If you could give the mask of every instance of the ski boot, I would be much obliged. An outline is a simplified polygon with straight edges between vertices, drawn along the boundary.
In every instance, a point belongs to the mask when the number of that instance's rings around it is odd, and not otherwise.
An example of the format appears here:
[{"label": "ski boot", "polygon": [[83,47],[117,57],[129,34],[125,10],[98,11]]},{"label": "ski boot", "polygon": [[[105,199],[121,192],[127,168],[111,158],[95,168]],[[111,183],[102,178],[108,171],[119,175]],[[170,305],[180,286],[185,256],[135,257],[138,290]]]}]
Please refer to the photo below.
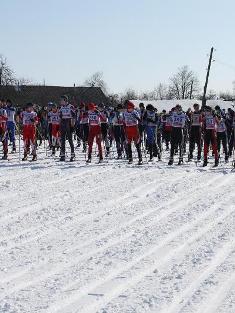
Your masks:
[{"label": "ski boot", "polygon": [[178,162],[178,166],[179,165],[183,164],[183,158],[180,158]]},{"label": "ski boot", "polygon": [[52,150],[52,156],[56,155],[55,154],[55,147],[53,145]]},{"label": "ski boot", "polygon": [[105,157],[108,157],[110,153],[110,148],[108,147],[107,146],[106,151]]},{"label": "ski boot", "polygon": [[2,160],[7,160],[8,158],[7,154],[6,153],[2,156]]},{"label": "ski boot", "polygon": [[24,158],[23,156],[22,161],[27,161],[27,153],[24,153]]},{"label": "ski boot", "polygon": [[82,152],[85,153],[86,153],[87,149],[87,147],[86,143],[83,144],[83,148]]},{"label": "ski boot", "polygon": [[91,154],[88,154],[88,160],[87,158],[86,163],[91,163]]},{"label": "ski boot", "polygon": [[208,161],[207,158],[205,158],[203,163],[203,167],[206,167],[208,165]]},{"label": "ski boot", "polygon": [[16,152],[16,147],[14,143],[13,142],[13,147],[11,152],[12,154]]},{"label": "ski boot", "polygon": [[192,161],[193,157],[194,156],[190,153],[188,156],[188,162]]},{"label": "ski boot", "polygon": [[168,165],[172,166],[170,165],[173,165],[173,158],[170,158],[168,164]]},{"label": "ski boot", "polygon": [[214,167],[218,167],[219,163],[219,158],[214,160],[216,161],[215,162]]},{"label": "ski boot", "polygon": [[122,159],[122,154],[119,153],[116,159],[118,159],[116,160]]},{"label": "ski boot", "polygon": [[143,163],[142,159],[139,159],[138,164],[139,165],[143,165]]},{"label": "ski boot", "polygon": [[158,156],[158,161],[159,161],[163,160],[161,158],[161,153],[159,153]]},{"label": "ski boot", "polygon": [[103,161],[103,157],[100,157],[98,163],[102,163]]},{"label": "ski boot", "polygon": [[32,161],[37,161],[37,155],[33,155]]},{"label": "ski boot", "polygon": [[133,159],[131,158],[129,158],[128,163],[128,164],[132,164],[133,163]]},{"label": "ski boot", "polygon": [[72,153],[70,158],[70,162],[73,162],[75,158],[75,154],[73,153]]},{"label": "ski boot", "polygon": [[229,158],[227,154],[225,157],[225,163],[228,163],[229,162]]},{"label": "ski boot", "polygon": [[65,156],[60,156],[60,160],[58,161],[63,162],[65,161]]}]

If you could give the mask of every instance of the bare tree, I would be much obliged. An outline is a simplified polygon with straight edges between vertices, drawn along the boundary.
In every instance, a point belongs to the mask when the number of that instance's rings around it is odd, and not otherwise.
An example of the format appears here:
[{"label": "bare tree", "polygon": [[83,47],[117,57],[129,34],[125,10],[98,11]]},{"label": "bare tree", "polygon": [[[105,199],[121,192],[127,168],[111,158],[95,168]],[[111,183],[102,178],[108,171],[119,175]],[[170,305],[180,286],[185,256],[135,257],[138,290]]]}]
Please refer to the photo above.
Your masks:
[{"label": "bare tree", "polygon": [[16,79],[14,75],[14,71],[11,68],[7,63],[7,59],[2,55],[0,55],[0,85],[12,85],[16,83]]},{"label": "bare tree", "polygon": [[121,99],[124,100],[134,100],[138,99],[138,95],[136,91],[133,89],[130,88],[128,89],[121,95]]},{"label": "bare tree", "polygon": [[17,80],[17,84],[21,86],[26,85],[31,85],[32,84],[32,80],[31,79],[23,78],[18,78]]},{"label": "bare tree", "polygon": [[222,99],[228,101],[233,101],[233,94],[228,91],[224,92],[220,92],[219,96],[221,100]]},{"label": "bare tree", "polygon": [[105,94],[107,93],[107,86],[103,78],[103,73],[101,72],[97,72],[95,73],[85,80],[84,85],[84,86],[91,87],[100,87]]},{"label": "bare tree", "polygon": [[112,106],[116,106],[121,103],[120,95],[118,94],[112,93],[108,95],[109,101],[109,102]]},{"label": "bare tree", "polygon": [[170,78],[170,94],[174,96],[174,98],[179,99],[188,99],[193,97],[194,93],[198,91],[199,85],[199,84],[198,80],[195,74],[190,70],[189,70],[188,66],[184,66],[178,69],[180,70],[174,76]]},{"label": "bare tree", "polygon": [[162,83],[159,83],[157,87],[155,88],[156,98],[158,100],[162,100],[167,99],[168,91],[169,87],[168,89],[168,86]]}]

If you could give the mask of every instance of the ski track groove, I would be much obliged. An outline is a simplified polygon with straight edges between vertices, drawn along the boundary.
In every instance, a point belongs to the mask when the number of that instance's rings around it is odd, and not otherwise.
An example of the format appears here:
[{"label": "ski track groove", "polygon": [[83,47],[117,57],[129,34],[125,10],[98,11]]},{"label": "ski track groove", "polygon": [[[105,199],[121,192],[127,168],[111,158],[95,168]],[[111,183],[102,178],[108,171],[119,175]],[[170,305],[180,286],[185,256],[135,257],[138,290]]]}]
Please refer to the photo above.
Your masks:
[{"label": "ski track groove", "polygon": [[[118,203],[122,203],[123,201],[128,200],[130,199],[131,203],[135,203],[133,202],[140,200],[137,198],[133,200],[132,198],[138,191],[143,190],[143,188],[137,187],[128,195],[120,196],[116,198],[106,202],[108,206],[112,206],[115,201],[115,205]],[[79,221],[84,221],[84,220],[96,218],[106,214],[109,213],[117,207],[113,206],[115,207],[107,211],[102,211],[96,214],[90,214],[79,218]],[[41,225],[37,225],[37,227],[32,227],[23,231],[23,232],[16,233],[10,236],[4,237],[1,238],[1,241],[12,239],[13,239],[29,231],[29,229],[33,230],[37,230],[35,229],[41,226]],[[50,224],[50,222],[46,224],[47,227],[54,223],[56,221],[60,221],[64,219],[64,218],[68,216],[68,214],[66,214],[61,216],[56,220],[52,220]],[[129,178],[129,175],[126,179],[122,179],[119,181],[123,182],[126,180],[130,179],[130,177],[134,177],[132,173]],[[100,190],[100,187],[97,187],[96,191]],[[153,182],[159,182],[159,180],[158,179]],[[41,204],[37,204],[39,207],[43,204],[39,203]],[[178,177],[175,181],[180,180]],[[44,222],[40,221],[39,220],[40,224]],[[147,184],[151,186],[152,183]],[[35,239],[39,237],[37,236],[36,235]],[[138,174],[134,175],[138,177]],[[2,248],[4,249],[2,250],[7,249],[8,248]],[[2,249],[0,247],[0,252]],[[75,222],[71,222],[71,224],[73,223]],[[143,198],[145,195],[144,193]],[[149,193],[149,188],[148,191]],[[51,202],[50,205],[51,207]]]},{"label": "ski track groove", "polygon": [[[206,299],[207,304],[210,303],[205,308],[203,313],[211,313],[220,312],[218,310],[221,305],[226,298],[230,291],[235,285],[235,274],[230,273],[231,275],[231,277],[226,277],[226,280],[217,288],[216,292],[211,295],[207,296]],[[200,313],[201,312],[201,308],[199,309],[197,309],[196,313]]]},{"label": "ski track groove", "polygon": [[[117,283],[113,283],[113,288],[106,289],[106,295],[103,296],[101,301],[97,305],[97,301],[89,306],[87,302],[83,310],[79,309],[76,313],[85,313],[96,312],[100,309],[111,300],[116,297],[121,293],[132,286],[137,284],[141,279],[153,271],[156,267],[161,265],[165,259],[169,262],[169,259],[180,253],[183,254],[185,249],[189,244],[194,242],[198,238],[202,237],[204,233],[208,232],[208,228],[207,224],[204,228],[204,232],[200,231],[195,235],[184,242],[184,244],[177,247],[171,250],[167,255],[160,259],[152,265],[142,272],[139,270],[134,279],[132,275],[128,275],[132,277],[131,283],[120,284],[117,288]],[[136,268],[138,263],[149,257],[154,254],[157,260],[158,253],[157,252],[166,245],[171,244],[169,243],[182,233],[182,229],[177,232],[169,235],[167,239],[165,238],[163,243],[153,248],[149,251],[144,254],[135,261],[129,262],[128,266],[119,268],[121,269],[113,273],[104,279],[100,280],[94,287],[94,283],[83,291],[84,290],[79,290],[68,301],[67,306],[70,306],[71,304],[76,305],[76,301],[81,297],[87,295],[87,293],[92,293],[92,290],[95,289],[101,285],[108,282],[112,280],[117,276],[122,276],[122,272],[123,274],[132,268]],[[58,303],[53,306],[49,307],[48,313],[61,312],[61,307],[62,309],[66,308],[65,303],[66,299],[64,299]],[[216,221],[211,228],[215,227],[215,224],[231,213],[226,212],[226,213]],[[203,221],[203,216],[199,221],[195,221],[195,224],[199,222]],[[66,288],[74,289],[74,284]],[[188,225],[182,228],[190,228],[191,225]],[[141,268],[141,264],[140,266],[137,268]],[[187,230],[184,230],[185,233]]]},{"label": "ski track groove", "polygon": [[[11,218],[20,216],[23,212],[23,214],[33,211],[32,210],[31,208],[25,208],[24,210],[20,210],[11,214],[6,215],[2,217],[0,217],[0,222],[2,225],[2,223],[5,219],[6,221]],[[48,187],[48,184],[55,184],[59,183],[63,181],[73,180],[73,179],[81,176],[86,173],[82,172],[68,178],[68,177],[48,182],[44,186]],[[41,201],[39,204],[37,200],[36,202],[30,203],[26,206],[28,207],[32,206],[39,207],[43,204],[42,203]],[[45,199],[45,202],[48,203],[48,200],[54,199],[55,201],[59,201],[55,198],[55,195],[52,195],[49,199]],[[15,209],[20,209],[25,207],[25,204],[24,206],[18,207]],[[7,211],[2,211],[3,215],[7,213]],[[106,170],[101,172],[103,173],[108,171],[108,169],[105,169]],[[26,193],[28,193],[30,191],[27,189]],[[34,188],[35,187],[31,188],[34,189]],[[99,190],[99,188],[96,189]]]},{"label": "ski track groove", "polygon": [[[76,162],[56,163],[49,157],[33,164],[29,162],[18,165],[13,162],[0,166],[3,180],[0,186],[3,190],[2,204],[9,206],[11,210],[1,210],[0,229],[4,230],[5,237],[0,237],[0,252],[8,261],[0,263],[0,298],[0,312],[13,313],[109,313],[114,312],[126,313],[130,310],[114,311],[108,308],[126,292],[130,292],[131,288],[137,288],[137,293],[147,291],[138,287],[157,269],[169,270],[176,260],[183,260],[204,242],[215,243],[215,257],[209,260],[205,258],[201,271],[186,272],[184,280],[188,281],[178,293],[174,290],[174,296],[172,300],[160,304],[159,313],[217,313],[221,308],[221,313],[228,303],[228,296],[232,299],[235,280],[235,275],[228,267],[230,262],[234,262],[234,252],[235,246],[233,234],[235,215],[233,190],[232,186],[234,179],[229,170],[221,166],[217,170],[205,169],[187,164],[181,167],[175,166],[168,168],[160,163],[145,164],[141,167],[126,165],[125,161],[112,163],[84,165]],[[39,203],[27,198],[24,206],[14,205],[16,194],[12,195],[12,186],[19,190],[21,199],[34,189],[30,181],[20,184],[21,179],[30,180],[33,175],[36,182],[40,180],[40,175],[44,175],[44,184],[39,185],[35,198],[41,193],[58,189],[64,194],[63,189],[69,185],[73,194],[71,202],[67,203],[67,199],[62,199],[58,210],[53,207],[56,203],[51,195]],[[94,192],[99,194],[98,201],[102,200],[102,193],[107,188],[117,188],[120,184],[125,186],[130,178],[129,189],[136,179],[135,187],[130,191],[120,187],[116,193],[116,197],[111,199],[105,198],[104,203],[98,202],[98,206],[91,202],[93,197],[86,190],[87,186],[92,188]],[[63,210],[63,205],[71,206],[73,201],[77,200],[76,186],[80,186],[82,192],[89,199],[84,205],[96,210],[90,215],[86,207],[79,209],[83,202],[69,211]],[[218,290],[209,286],[203,287],[204,282],[213,275],[221,279]],[[160,227],[160,243],[151,238],[156,227]],[[66,230],[73,234],[78,226],[81,231],[70,243]],[[42,214],[42,220],[32,219],[44,208],[49,210],[49,216]],[[153,311],[153,307],[142,307],[142,310],[129,311],[138,313]],[[44,252],[38,249],[53,243],[52,250],[45,250],[45,256],[41,258]],[[101,186],[97,187],[91,178],[100,176]],[[223,233],[223,224],[227,233],[227,241],[219,240]],[[161,191],[160,204],[153,192]],[[76,179],[80,177],[88,182],[79,185]],[[175,191],[166,199],[168,188]],[[109,185],[104,181],[105,177],[111,178]],[[162,193],[163,184],[167,185],[166,192]],[[79,152],[79,157],[82,161],[85,156]],[[123,305],[128,305],[128,300],[123,299]],[[74,216],[72,220],[65,219],[70,215]],[[111,226],[117,216],[117,223]],[[102,269],[101,273],[96,272],[98,268]],[[197,293],[200,288],[202,297]],[[191,198],[187,198],[187,194],[192,194]],[[185,174],[185,182],[181,176]],[[141,205],[147,206],[142,210]],[[19,174],[15,176],[15,169]],[[94,265],[100,261],[101,265]]]},{"label": "ski track groove", "polygon": [[[120,289],[119,287],[117,292],[111,292],[111,297],[110,294],[106,300],[101,300],[100,304],[95,303],[91,306],[90,310],[87,310],[87,306],[86,305],[84,310],[75,311],[77,312],[75,313],[87,312],[85,313],[97,312],[106,305],[114,298],[115,298],[121,294],[129,288],[134,286],[144,278],[151,274],[158,265],[158,271],[161,266],[166,267],[166,264],[172,260],[170,258],[174,259],[176,255],[180,253],[184,253],[183,249],[182,248],[189,245],[197,240],[208,232],[208,230],[214,229],[213,228],[217,226],[215,225],[212,226],[214,227],[210,226],[210,229],[205,228],[205,230],[187,241],[180,247],[176,248],[178,249],[176,254],[172,254],[172,251],[165,257],[161,260],[160,258],[160,262],[156,263],[152,266],[146,271],[142,273],[141,278],[138,271],[138,273],[136,278],[133,282],[133,276],[132,278],[132,282],[125,285],[121,288]],[[228,249],[227,253],[224,257],[225,260],[226,256],[230,253],[234,246],[234,242],[232,239],[228,244],[229,249]],[[162,309],[156,311],[158,312],[166,313],[171,312],[168,310],[168,306],[166,306],[166,309]],[[222,220],[221,216],[216,222],[216,223]],[[53,311],[59,313],[61,309],[57,309],[59,310]],[[180,301],[177,299],[176,304]],[[218,259],[220,257],[219,253],[218,255]],[[166,259],[166,263],[164,263],[165,258]],[[183,312],[180,310],[176,312]],[[72,312],[70,311],[63,311],[66,312]],[[103,310],[106,312],[106,309]],[[223,216],[223,218],[225,217],[227,216]],[[191,310],[188,312],[192,312]],[[110,290],[110,285],[109,288]],[[109,293],[108,291],[107,294]]]},{"label": "ski track groove", "polygon": [[171,304],[171,305],[167,307],[165,313],[180,313],[187,302],[198,289],[201,284],[210,274],[214,272],[219,265],[223,262],[235,247],[235,244],[233,240],[225,244],[225,247],[223,247],[223,251],[218,253],[213,260],[212,264],[207,268],[197,277],[196,281],[191,284],[188,288],[181,293],[179,297],[181,299],[178,299]]},{"label": "ski track groove", "polygon": [[[173,206],[173,209],[165,211],[152,222],[154,223],[147,224],[149,225],[154,224],[172,213],[177,210],[178,206],[174,207],[173,205],[176,201],[176,204],[182,196],[181,194],[176,196],[176,199],[172,199],[164,205],[164,204],[160,206],[157,211],[161,208],[163,208],[169,206]],[[152,209],[148,211],[139,216],[139,215],[132,220],[126,223],[127,225],[131,224],[137,220],[140,220],[144,218],[153,212],[157,210],[156,209]],[[87,243],[87,241],[85,244],[73,247],[72,251],[67,249],[66,253],[70,252],[70,253],[76,250],[78,250],[87,246],[88,246],[95,241],[99,240],[100,239],[96,237],[95,239],[96,240],[92,239]],[[105,239],[111,232],[111,234],[116,231],[119,230],[120,226],[119,228],[109,231],[104,237],[104,234],[100,235],[103,236],[100,238]],[[121,236],[122,240],[129,237],[136,231],[132,231],[134,232],[128,233],[124,236]],[[120,242],[120,238],[118,241],[114,241],[114,243],[109,244],[108,247]],[[217,185],[217,188],[220,188],[221,184],[225,183],[224,182],[222,183]],[[144,229],[147,225],[145,224],[141,229]],[[102,250],[106,248],[107,248],[107,244],[106,246],[102,247]],[[215,182],[213,181],[209,183],[213,184]],[[47,262],[47,260],[43,262],[43,264]],[[185,203],[187,204],[186,205],[190,202],[189,201]],[[201,185],[200,187],[197,189],[201,189]],[[139,201],[140,198],[136,199]],[[123,225],[120,227],[123,228]]]},{"label": "ski track groove", "polygon": [[[170,240],[173,240],[175,236],[175,234],[170,234]],[[205,216],[205,214],[202,214],[202,216],[200,220],[204,221],[203,220]],[[190,224],[191,225],[186,225],[185,227],[190,229],[192,225]],[[147,253],[149,252],[145,253],[144,257],[148,256],[149,253]],[[198,220],[197,220],[193,223],[197,224],[198,222]],[[21,288],[24,288],[28,286],[29,285],[25,286],[25,285]],[[134,264],[130,265],[133,266],[136,262],[135,260]],[[122,272],[123,270],[123,266],[121,270]],[[143,257],[140,258],[140,259],[141,260]],[[115,276],[117,275],[115,272]],[[188,204],[189,203],[185,204],[188,205]],[[155,249],[156,248],[152,249],[155,250]],[[219,185],[218,188],[220,187]],[[77,259],[76,262],[78,261]],[[130,267],[129,265],[128,268]],[[186,231],[185,229],[184,231]],[[69,265],[71,265],[70,263]],[[46,277],[48,277],[47,275]],[[152,254],[152,251],[151,252]],[[139,262],[139,259],[138,260]]]}]

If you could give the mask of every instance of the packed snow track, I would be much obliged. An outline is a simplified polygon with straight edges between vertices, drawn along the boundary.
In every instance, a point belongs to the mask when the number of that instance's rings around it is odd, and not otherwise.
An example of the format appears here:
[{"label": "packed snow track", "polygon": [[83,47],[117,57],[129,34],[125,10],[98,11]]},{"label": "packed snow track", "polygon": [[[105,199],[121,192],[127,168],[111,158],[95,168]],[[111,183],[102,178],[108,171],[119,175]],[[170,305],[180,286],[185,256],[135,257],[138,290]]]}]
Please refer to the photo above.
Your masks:
[{"label": "packed snow track", "polygon": [[146,312],[171,313],[235,313],[235,173],[231,171],[231,165],[220,165],[217,169],[197,167],[194,163],[178,166],[168,167],[166,162],[158,162],[141,166],[126,165],[126,161],[114,161],[110,160],[106,163],[85,165],[84,156],[79,155],[74,163],[65,162],[61,163],[50,157],[45,157],[41,150],[37,162],[18,162],[16,154],[12,160],[0,163],[0,184],[1,188],[0,205],[0,312],[15,313],[138,313]]}]

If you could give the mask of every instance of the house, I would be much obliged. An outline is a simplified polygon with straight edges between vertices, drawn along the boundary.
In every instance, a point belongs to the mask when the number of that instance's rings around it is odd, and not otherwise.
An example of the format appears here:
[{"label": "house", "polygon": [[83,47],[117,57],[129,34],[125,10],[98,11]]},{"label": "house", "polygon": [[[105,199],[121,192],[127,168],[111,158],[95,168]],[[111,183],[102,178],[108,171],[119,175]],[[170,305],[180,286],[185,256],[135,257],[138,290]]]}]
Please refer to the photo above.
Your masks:
[{"label": "house", "polygon": [[55,86],[25,85],[23,86],[0,86],[0,98],[7,98],[11,99],[16,106],[22,106],[28,102],[32,102],[40,106],[47,106],[48,102],[52,102],[59,103],[60,97],[62,95],[68,95],[70,103],[76,104],[78,105],[83,102],[86,103],[94,102],[95,104],[104,103],[106,106],[108,103],[108,99],[103,92],[100,87],[67,87]]}]

